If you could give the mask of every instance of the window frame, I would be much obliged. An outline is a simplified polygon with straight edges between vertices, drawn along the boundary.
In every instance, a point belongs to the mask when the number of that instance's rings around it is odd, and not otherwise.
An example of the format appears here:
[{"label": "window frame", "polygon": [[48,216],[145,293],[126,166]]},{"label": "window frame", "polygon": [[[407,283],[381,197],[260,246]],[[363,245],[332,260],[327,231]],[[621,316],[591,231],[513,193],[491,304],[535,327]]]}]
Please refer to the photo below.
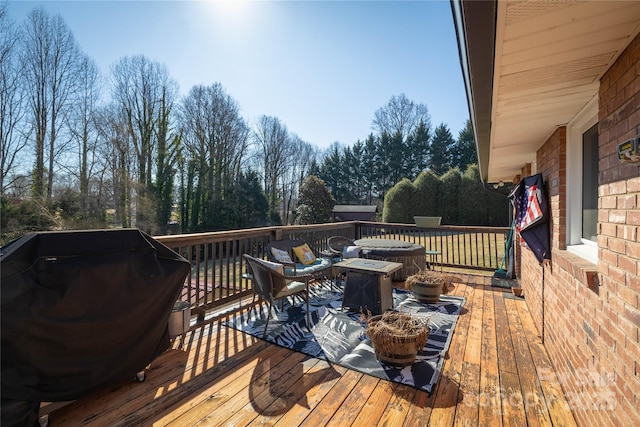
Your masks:
[{"label": "window frame", "polygon": [[598,122],[598,96],[596,95],[589,102],[574,118],[567,126],[567,141],[566,168],[567,172],[566,183],[567,226],[566,245],[567,250],[585,259],[594,264],[598,265],[598,247],[597,242],[582,238],[582,182],[583,160],[583,135]]}]

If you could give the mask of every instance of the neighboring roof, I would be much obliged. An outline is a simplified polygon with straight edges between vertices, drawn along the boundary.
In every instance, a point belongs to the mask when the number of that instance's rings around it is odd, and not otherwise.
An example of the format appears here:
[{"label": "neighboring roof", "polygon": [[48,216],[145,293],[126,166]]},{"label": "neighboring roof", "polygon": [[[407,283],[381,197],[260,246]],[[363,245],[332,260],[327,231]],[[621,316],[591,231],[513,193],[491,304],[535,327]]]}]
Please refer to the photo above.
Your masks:
[{"label": "neighboring roof", "polygon": [[377,205],[335,205],[333,208],[333,212],[377,212]]},{"label": "neighboring roof", "polygon": [[640,31],[640,1],[561,1],[545,2],[452,0],[451,4],[457,36],[461,64],[478,152],[478,161],[482,180],[486,182],[511,181],[520,171],[523,165],[534,161],[537,150],[559,126],[566,125],[598,95],[599,80],[619,55]]}]

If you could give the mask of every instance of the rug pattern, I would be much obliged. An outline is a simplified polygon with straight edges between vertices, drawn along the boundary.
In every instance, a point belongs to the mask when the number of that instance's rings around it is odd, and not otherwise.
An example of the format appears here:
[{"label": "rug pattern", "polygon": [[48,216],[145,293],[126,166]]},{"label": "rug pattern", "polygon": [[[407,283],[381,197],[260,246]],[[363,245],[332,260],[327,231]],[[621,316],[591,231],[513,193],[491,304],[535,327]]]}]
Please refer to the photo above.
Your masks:
[{"label": "rug pattern", "polygon": [[[342,287],[329,286],[329,282],[311,286],[310,291],[311,329],[306,325],[306,308],[299,298],[294,301],[287,298],[282,311],[279,303],[274,307],[265,339],[272,343],[364,373],[383,379],[401,383],[430,393],[438,380],[457,320],[465,301],[463,297],[442,295],[439,303],[429,304],[422,304],[416,301],[411,292],[393,289],[394,306],[396,310],[429,319],[429,335],[425,347],[419,352],[415,364],[405,367],[396,367],[383,364],[377,360],[369,339],[364,333],[364,324],[359,313],[349,312],[341,308],[342,296]],[[263,304],[249,312],[244,312],[232,321],[227,322],[227,326],[238,329],[262,339],[267,313],[267,305]]]}]

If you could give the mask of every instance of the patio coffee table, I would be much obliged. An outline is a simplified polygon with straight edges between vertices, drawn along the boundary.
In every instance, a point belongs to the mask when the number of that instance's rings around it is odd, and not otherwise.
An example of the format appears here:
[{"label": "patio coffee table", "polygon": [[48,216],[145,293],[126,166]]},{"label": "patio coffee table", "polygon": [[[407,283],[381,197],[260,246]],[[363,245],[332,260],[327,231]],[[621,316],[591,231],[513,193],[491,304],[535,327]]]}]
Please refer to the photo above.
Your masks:
[{"label": "patio coffee table", "polygon": [[388,309],[393,308],[393,302],[391,274],[403,267],[402,263],[374,260],[362,258],[350,258],[334,264],[335,268],[346,272],[346,279],[342,307],[355,311],[368,310],[373,314],[380,314]]}]

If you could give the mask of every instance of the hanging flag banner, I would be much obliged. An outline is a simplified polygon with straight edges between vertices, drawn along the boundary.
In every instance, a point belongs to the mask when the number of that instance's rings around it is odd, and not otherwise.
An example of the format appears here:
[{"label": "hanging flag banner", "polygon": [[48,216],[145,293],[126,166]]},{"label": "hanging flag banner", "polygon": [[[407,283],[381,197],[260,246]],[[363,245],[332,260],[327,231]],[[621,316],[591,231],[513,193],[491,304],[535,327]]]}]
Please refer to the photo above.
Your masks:
[{"label": "hanging flag banner", "polygon": [[521,237],[527,245],[534,253],[539,262],[551,258],[549,228],[549,209],[548,202],[541,173],[532,176],[522,179],[518,185],[509,193],[509,198],[515,210],[515,226]]}]

